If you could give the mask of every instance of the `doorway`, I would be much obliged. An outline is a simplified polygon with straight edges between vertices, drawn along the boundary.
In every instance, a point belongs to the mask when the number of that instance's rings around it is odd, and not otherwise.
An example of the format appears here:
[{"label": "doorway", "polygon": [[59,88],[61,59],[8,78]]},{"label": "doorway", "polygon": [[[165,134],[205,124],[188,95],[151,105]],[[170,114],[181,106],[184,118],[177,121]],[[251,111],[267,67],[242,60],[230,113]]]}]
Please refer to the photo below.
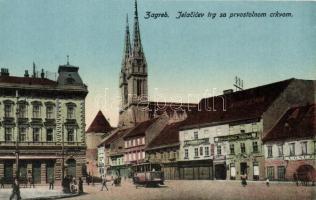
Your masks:
[{"label": "doorway", "polygon": [[248,174],[247,173],[247,163],[246,162],[242,162],[241,164],[240,162],[240,175]]},{"label": "doorway", "polygon": [[218,180],[226,180],[226,168],[224,164],[218,164],[216,165],[215,166],[215,178]]}]

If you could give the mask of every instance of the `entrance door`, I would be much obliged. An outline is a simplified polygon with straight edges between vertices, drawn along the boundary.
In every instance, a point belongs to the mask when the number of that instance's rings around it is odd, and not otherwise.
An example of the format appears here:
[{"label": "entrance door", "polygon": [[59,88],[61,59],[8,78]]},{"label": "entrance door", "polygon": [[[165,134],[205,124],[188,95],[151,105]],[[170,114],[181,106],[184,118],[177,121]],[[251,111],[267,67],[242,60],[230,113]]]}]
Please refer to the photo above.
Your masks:
[{"label": "entrance door", "polygon": [[215,178],[218,180],[225,180],[226,178],[226,168],[224,164],[219,164],[215,165]]},{"label": "entrance door", "polygon": [[240,164],[240,174],[242,175],[247,174],[247,163],[243,162],[241,163]]},{"label": "entrance door", "polygon": [[48,161],[46,165],[46,182],[49,183],[51,179],[54,179],[54,162],[52,161]]},{"label": "entrance door", "polygon": [[4,164],[4,177],[5,183],[10,183],[10,185],[13,181],[13,162],[11,161],[5,161]]},{"label": "entrance door", "polygon": [[34,183],[34,184],[38,184],[41,183],[41,165],[40,161],[35,161],[33,164],[32,176]]},{"label": "entrance door", "polygon": [[67,175],[69,175],[73,177],[76,177],[76,161],[73,159],[69,159],[69,161],[68,159],[66,163],[67,165]]}]

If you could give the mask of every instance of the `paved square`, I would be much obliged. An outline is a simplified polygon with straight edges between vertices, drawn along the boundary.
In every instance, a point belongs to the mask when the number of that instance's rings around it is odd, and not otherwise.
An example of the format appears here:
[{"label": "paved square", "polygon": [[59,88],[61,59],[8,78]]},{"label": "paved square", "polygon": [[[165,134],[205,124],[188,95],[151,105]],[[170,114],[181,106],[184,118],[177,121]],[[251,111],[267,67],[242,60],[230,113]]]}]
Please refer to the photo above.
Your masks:
[{"label": "paved square", "polygon": [[123,181],[121,187],[108,186],[109,191],[100,191],[100,185],[92,186],[85,186],[85,191],[87,194],[78,197],[70,198],[80,200],[91,199],[96,200],[100,199],[104,200],[108,199],[123,200],[160,200],[169,199],[173,200],[177,199],[186,200],[198,199],[201,200],[205,199],[220,200],[265,200],[275,199],[280,200],[309,200],[316,199],[316,187],[309,186],[309,187],[297,186],[292,183],[272,183],[268,188],[264,182],[248,182],[247,187],[242,187],[239,181],[217,181],[191,180],[193,181],[185,180],[179,180],[177,181],[166,181],[166,185],[158,188],[145,188],[141,187],[137,188],[129,181]]}]

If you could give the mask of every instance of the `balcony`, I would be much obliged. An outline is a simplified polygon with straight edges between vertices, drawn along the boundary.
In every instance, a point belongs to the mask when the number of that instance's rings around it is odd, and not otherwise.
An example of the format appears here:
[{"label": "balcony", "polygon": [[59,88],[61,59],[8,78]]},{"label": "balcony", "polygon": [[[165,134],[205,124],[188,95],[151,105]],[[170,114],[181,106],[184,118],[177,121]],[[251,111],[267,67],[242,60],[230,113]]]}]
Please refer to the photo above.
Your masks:
[{"label": "balcony", "polygon": [[3,120],[2,124],[3,123],[5,125],[15,125],[15,121],[13,117],[4,117]]},{"label": "balcony", "polygon": [[42,119],[40,118],[31,118],[31,120],[30,124],[33,125],[42,125]]},{"label": "balcony", "polygon": [[45,120],[44,125],[47,126],[55,126],[56,124],[56,120],[54,119],[49,118],[45,118]]},{"label": "balcony", "polygon": [[18,120],[18,124],[28,124],[28,118],[24,117],[19,117]]}]

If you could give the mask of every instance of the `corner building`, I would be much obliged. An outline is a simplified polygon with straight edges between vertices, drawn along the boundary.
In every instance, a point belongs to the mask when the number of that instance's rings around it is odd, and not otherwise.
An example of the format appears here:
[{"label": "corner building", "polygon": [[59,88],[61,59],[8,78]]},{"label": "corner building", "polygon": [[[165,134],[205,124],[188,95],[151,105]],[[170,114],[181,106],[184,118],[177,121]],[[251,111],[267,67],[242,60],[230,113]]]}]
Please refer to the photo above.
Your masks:
[{"label": "corner building", "polygon": [[11,183],[16,171],[16,143],[18,143],[19,157],[19,177],[23,179],[32,177],[36,185],[46,183],[53,177],[57,183],[61,180],[62,172],[62,144],[64,144],[64,167],[65,175],[71,175],[78,178],[82,176],[85,169],[85,98],[88,92],[87,87],[82,81],[78,73],[79,68],[68,64],[59,66],[57,82],[46,78],[44,72],[38,77],[34,70],[33,75],[29,76],[28,71],[25,71],[24,77],[10,76],[8,69],[1,69],[0,82],[0,177],[4,177],[6,183]]}]

